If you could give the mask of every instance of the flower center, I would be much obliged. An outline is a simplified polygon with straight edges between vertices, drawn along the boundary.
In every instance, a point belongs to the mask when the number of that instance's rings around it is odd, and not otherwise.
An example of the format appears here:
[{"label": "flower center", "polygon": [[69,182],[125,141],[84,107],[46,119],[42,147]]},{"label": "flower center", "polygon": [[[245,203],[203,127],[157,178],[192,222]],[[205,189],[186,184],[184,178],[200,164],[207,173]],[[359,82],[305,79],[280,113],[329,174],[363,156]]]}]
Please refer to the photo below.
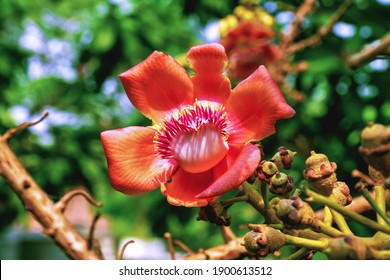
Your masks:
[{"label": "flower center", "polygon": [[191,173],[199,173],[208,170],[216,165],[225,156],[228,149],[227,143],[221,137],[217,127],[213,125],[204,125],[197,131],[193,131],[183,132],[178,135],[174,142],[173,149],[173,155],[183,169]]},{"label": "flower center", "polygon": [[199,173],[210,169],[223,159],[229,148],[227,143],[228,135],[227,129],[228,121],[222,106],[214,103],[195,102],[195,104],[180,111],[177,115],[163,121],[155,136],[154,141],[157,153],[162,159],[175,159],[184,170],[191,173]]}]

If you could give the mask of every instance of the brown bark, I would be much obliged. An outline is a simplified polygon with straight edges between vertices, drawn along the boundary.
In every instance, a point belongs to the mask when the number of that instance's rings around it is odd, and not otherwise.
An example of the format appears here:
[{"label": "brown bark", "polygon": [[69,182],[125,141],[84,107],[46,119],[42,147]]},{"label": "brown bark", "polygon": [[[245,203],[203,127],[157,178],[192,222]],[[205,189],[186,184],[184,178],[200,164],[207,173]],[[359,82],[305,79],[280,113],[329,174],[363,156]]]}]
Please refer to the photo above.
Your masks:
[{"label": "brown bark", "polygon": [[0,136],[0,175],[6,179],[13,190],[18,196],[24,205],[26,210],[32,213],[35,219],[44,227],[43,234],[50,236],[71,259],[102,259],[102,255],[88,246],[88,242],[70,223],[63,214],[64,208],[62,203],[55,204],[42,189],[38,185],[23,166],[9,146],[8,143],[9,138],[20,129],[30,126],[27,122],[25,126],[22,125],[15,129],[11,130]]},{"label": "brown bark", "polygon": [[232,240],[225,244],[220,245],[209,249],[203,250],[199,250],[199,252],[190,254],[184,257],[183,259],[188,260],[230,260],[239,259],[250,256],[250,255],[244,246],[241,245],[243,238],[237,238]]},{"label": "brown bark", "polygon": [[373,45],[365,46],[361,51],[350,56],[347,61],[348,66],[353,69],[357,69],[363,65],[377,58],[377,56],[382,55],[386,55],[388,56],[390,52],[390,34],[388,34],[382,38],[377,44]]}]

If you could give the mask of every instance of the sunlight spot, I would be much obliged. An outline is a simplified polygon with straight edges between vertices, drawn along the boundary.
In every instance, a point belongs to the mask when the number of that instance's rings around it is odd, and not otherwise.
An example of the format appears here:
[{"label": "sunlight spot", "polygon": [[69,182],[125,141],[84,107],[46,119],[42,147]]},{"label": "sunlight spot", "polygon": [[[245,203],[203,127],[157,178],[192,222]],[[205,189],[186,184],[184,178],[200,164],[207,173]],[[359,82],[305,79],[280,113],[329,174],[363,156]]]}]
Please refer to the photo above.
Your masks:
[{"label": "sunlight spot", "polygon": [[115,93],[117,89],[118,85],[117,79],[113,77],[108,77],[104,82],[102,86],[102,90],[104,95],[109,96]]},{"label": "sunlight spot", "polygon": [[368,26],[362,26],[359,31],[359,35],[363,38],[369,38],[372,34],[372,29]]},{"label": "sunlight spot", "polygon": [[383,5],[390,5],[390,0],[377,0],[377,2]]},{"label": "sunlight spot", "polygon": [[368,99],[373,98],[377,96],[379,92],[377,87],[372,85],[363,84],[357,87],[357,92],[360,97],[364,99]]},{"label": "sunlight spot", "polygon": [[28,50],[38,53],[42,53],[45,49],[44,36],[42,32],[39,28],[34,22],[29,22],[25,28],[25,31],[19,40],[19,43],[22,48]]},{"label": "sunlight spot", "polygon": [[30,115],[28,108],[24,106],[19,105],[15,105],[10,108],[10,113],[13,118],[17,124],[20,124],[24,122],[29,121]]},{"label": "sunlight spot", "polygon": [[272,13],[276,11],[277,9],[277,4],[273,2],[267,2],[265,3],[264,4],[264,8],[268,13]]},{"label": "sunlight spot", "polygon": [[294,18],[294,13],[290,11],[283,11],[285,12],[281,12],[276,15],[276,21],[282,24],[288,24],[292,22]]},{"label": "sunlight spot", "polygon": [[203,30],[200,31],[201,38],[204,42],[209,43],[218,42],[220,39],[220,34],[219,25],[217,20],[213,20],[213,21],[208,22]]},{"label": "sunlight spot", "polygon": [[335,24],[333,28],[333,33],[334,31],[335,35],[341,38],[349,38],[354,36],[356,32],[356,28],[354,25],[347,23],[343,22],[339,22]]},{"label": "sunlight spot", "polygon": [[377,59],[369,63],[369,67],[373,70],[375,71],[382,72],[388,70],[389,66],[389,61],[386,59]]}]

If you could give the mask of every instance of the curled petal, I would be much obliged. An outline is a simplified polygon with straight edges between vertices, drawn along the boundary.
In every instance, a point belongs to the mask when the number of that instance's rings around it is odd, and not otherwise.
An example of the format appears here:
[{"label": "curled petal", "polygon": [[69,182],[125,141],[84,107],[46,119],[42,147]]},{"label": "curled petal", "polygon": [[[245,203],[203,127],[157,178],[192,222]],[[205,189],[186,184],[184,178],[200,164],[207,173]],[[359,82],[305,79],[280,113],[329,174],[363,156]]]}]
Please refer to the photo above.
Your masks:
[{"label": "curled petal", "polygon": [[142,114],[156,122],[162,121],[172,110],[179,109],[193,103],[194,99],[192,82],[186,71],[170,56],[160,52],[154,51],[147,59],[123,73],[119,75],[121,81],[128,97],[132,103]]},{"label": "curled petal", "polygon": [[196,72],[191,78],[194,86],[194,95],[199,100],[206,100],[216,102],[223,104],[225,103],[230,94],[231,90],[230,82],[228,78],[221,73],[227,68],[228,58],[222,45],[215,43],[212,44],[207,44],[194,47],[190,49],[187,55],[187,60],[189,63],[189,67]]},{"label": "curled petal", "polygon": [[[237,157],[234,163],[212,184],[205,190],[201,193],[196,196],[198,198],[205,198],[219,196],[232,190],[235,189],[249,177],[251,176],[258,166],[261,158],[259,149],[255,146],[251,144],[246,144],[243,148]],[[237,154],[237,150],[232,152],[230,160]],[[231,165],[227,161],[226,166]]]},{"label": "curled petal", "polygon": [[274,133],[275,131],[275,124],[278,119],[290,118],[296,113],[287,103],[277,85],[272,79],[265,66],[260,66],[253,74],[236,86],[228,100],[225,108],[228,113],[228,117],[231,122],[229,129],[230,135],[229,142],[236,143],[246,143],[251,140],[260,140]]},{"label": "curled petal", "polygon": [[139,194],[151,191],[159,187],[164,182],[171,178],[177,167],[177,163],[173,160],[160,159],[156,156],[153,144],[153,140],[155,129],[148,127],[127,127],[127,128],[105,131],[101,133],[101,138],[104,150],[107,160],[110,181],[114,189],[129,195]]},{"label": "curled petal", "polygon": [[201,198],[197,198],[196,195],[200,193],[210,186],[213,180],[213,169],[204,172],[198,173],[190,173],[180,168],[175,174],[170,182],[163,184],[161,188],[162,193],[166,196],[169,203],[175,206],[195,207],[206,206],[209,202],[218,198],[217,196],[213,197]]}]

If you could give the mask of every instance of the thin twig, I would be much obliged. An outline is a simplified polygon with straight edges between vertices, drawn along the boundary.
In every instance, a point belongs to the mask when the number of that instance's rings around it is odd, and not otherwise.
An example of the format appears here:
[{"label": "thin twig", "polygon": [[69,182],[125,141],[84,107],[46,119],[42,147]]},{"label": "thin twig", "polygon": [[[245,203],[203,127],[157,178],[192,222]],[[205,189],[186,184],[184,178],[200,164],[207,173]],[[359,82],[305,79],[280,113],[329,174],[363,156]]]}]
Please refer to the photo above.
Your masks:
[{"label": "thin twig", "polygon": [[168,232],[167,231],[164,235],[164,236],[167,241],[168,246],[171,257],[171,260],[176,260],[175,251],[173,244],[172,235]]},{"label": "thin twig", "polygon": [[351,55],[347,60],[347,65],[352,69],[356,69],[369,62],[375,59],[380,55],[389,55],[390,43],[390,33],[386,35],[375,44],[373,45],[366,45],[362,50],[357,53]]},{"label": "thin twig", "polygon": [[179,240],[174,240],[173,243],[178,246],[182,249],[187,253],[188,253],[189,255],[194,254],[196,253],[189,248],[189,247]]},{"label": "thin twig", "polygon": [[6,141],[8,142],[12,137],[14,135],[24,129],[34,125],[37,124],[45,119],[49,114],[48,112],[44,112],[40,118],[36,121],[28,122],[23,123],[15,127],[10,129],[3,134],[2,138]]},{"label": "thin twig", "polygon": [[118,254],[116,259],[118,260],[122,260],[124,253],[126,249],[129,244],[134,243],[134,240],[130,240],[126,242],[121,248]]},{"label": "thin twig", "polygon": [[351,172],[351,176],[355,178],[357,178],[361,180],[366,183],[366,184],[370,186],[374,186],[375,184],[373,180],[367,175],[356,169],[355,169]]},{"label": "thin twig", "polygon": [[349,6],[353,3],[353,0],[345,0],[343,4],[338,8],[336,12],[325,26],[322,26],[317,32],[317,33],[309,37],[294,44],[293,44],[287,48],[287,53],[294,53],[306,48],[310,46],[313,46],[319,44],[324,36],[326,36],[332,29],[334,25],[341,17],[345,12]]},{"label": "thin twig", "polygon": [[237,237],[231,229],[230,227],[226,226],[221,226],[221,230],[223,238],[225,242],[225,244],[229,242],[229,241],[234,239],[237,238]]},{"label": "thin twig", "polygon": [[100,213],[96,213],[93,220],[87,237],[88,247],[90,250],[93,246],[94,240],[94,234],[97,222],[101,215]]},{"label": "thin twig", "polygon": [[65,211],[67,205],[75,196],[80,195],[84,197],[89,203],[96,207],[102,207],[102,203],[101,202],[97,202],[88,192],[83,189],[76,189],[71,191],[70,191],[63,196],[55,205],[56,208],[63,212]]},{"label": "thin twig", "polygon": [[299,32],[299,28],[307,15],[309,14],[313,7],[316,1],[314,0],[305,0],[303,4],[299,7],[295,15],[294,21],[292,23],[290,32],[283,38],[282,44],[282,48],[289,46],[291,42],[293,42]]}]

